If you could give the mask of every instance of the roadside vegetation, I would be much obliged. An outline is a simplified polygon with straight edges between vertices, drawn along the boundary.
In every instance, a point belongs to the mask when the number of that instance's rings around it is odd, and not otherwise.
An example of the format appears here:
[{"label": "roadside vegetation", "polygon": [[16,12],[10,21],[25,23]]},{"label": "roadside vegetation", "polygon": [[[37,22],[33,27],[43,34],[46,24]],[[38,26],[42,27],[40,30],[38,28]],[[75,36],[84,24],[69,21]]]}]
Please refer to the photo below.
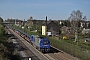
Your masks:
[{"label": "roadside vegetation", "polygon": [[0,60],[20,60],[20,58],[19,54],[17,54],[16,55],[14,46],[12,42],[10,42],[10,37],[9,39],[10,35],[6,34],[8,33],[6,32],[4,27],[2,27],[4,26],[0,24]]}]

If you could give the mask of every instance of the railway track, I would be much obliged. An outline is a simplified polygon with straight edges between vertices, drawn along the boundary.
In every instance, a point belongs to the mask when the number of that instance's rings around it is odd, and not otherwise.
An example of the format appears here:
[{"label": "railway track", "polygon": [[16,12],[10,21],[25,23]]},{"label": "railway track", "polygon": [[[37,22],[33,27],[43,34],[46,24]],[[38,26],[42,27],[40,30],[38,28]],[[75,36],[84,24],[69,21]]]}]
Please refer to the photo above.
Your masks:
[{"label": "railway track", "polygon": [[34,53],[30,50],[28,48],[25,44],[21,43],[23,42],[17,39],[16,41],[19,43],[21,50],[21,51],[25,51],[24,52],[27,57],[32,59],[33,60],[39,60],[37,56],[33,54]]},{"label": "railway track", "polygon": [[44,53],[44,54],[46,57],[51,59],[52,60],[79,60],[81,59],[71,56],[71,55],[64,52],[52,46],[51,47],[51,51],[48,53]]},{"label": "railway track", "polygon": [[[29,58],[27,59],[31,58],[33,60],[41,60],[34,54],[33,53],[21,40],[20,42],[19,38],[15,35],[14,34],[13,39],[14,39],[18,42],[19,46],[18,48],[20,48],[17,50],[22,51],[25,53],[26,57],[24,57],[25,58]],[[7,31],[11,33],[13,33],[8,29]],[[23,57],[20,58],[24,59],[23,58]]]}]

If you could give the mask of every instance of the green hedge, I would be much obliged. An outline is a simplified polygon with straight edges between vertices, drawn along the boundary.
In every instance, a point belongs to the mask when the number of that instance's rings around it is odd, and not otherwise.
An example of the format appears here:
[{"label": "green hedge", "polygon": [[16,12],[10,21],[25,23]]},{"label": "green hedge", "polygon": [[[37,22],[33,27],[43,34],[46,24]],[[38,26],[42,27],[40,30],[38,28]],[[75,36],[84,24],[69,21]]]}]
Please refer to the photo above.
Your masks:
[{"label": "green hedge", "polygon": [[50,40],[52,46],[53,46],[59,49],[64,51],[65,52],[66,52],[70,54],[83,60],[89,60],[90,58],[90,51],[86,49],[83,49],[82,47],[72,44],[68,43],[64,41],[56,40],[52,38],[48,39]]}]

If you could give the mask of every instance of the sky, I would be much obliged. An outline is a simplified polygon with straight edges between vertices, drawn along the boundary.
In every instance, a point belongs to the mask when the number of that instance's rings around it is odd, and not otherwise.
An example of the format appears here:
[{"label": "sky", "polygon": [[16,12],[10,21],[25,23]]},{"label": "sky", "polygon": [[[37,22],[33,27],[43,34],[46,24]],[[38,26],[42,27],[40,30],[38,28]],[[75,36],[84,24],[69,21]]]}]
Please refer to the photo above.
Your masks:
[{"label": "sky", "polygon": [[68,18],[73,10],[77,11],[78,10],[79,10],[84,14],[82,15],[87,17],[87,20],[90,20],[90,0],[0,0],[0,17],[1,17],[5,20],[9,18],[12,19],[10,18],[15,19],[25,20],[24,19],[26,20],[30,18],[32,15],[33,19],[37,19],[38,21],[38,19],[43,20],[45,20],[46,15],[47,16],[49,21],[49,19],[56,20],[63,20],[68,19]]}]

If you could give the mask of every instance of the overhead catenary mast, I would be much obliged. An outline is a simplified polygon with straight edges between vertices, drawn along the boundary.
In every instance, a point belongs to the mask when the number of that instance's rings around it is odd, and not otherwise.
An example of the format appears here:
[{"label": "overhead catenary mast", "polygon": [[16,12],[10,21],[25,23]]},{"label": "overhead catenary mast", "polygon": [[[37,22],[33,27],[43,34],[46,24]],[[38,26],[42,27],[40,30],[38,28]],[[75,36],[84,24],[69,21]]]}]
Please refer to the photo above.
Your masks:
[{"label": "overhead catenary mast", "polygon": [[16,18],[15,20],[15,26],[16,24]]}]

